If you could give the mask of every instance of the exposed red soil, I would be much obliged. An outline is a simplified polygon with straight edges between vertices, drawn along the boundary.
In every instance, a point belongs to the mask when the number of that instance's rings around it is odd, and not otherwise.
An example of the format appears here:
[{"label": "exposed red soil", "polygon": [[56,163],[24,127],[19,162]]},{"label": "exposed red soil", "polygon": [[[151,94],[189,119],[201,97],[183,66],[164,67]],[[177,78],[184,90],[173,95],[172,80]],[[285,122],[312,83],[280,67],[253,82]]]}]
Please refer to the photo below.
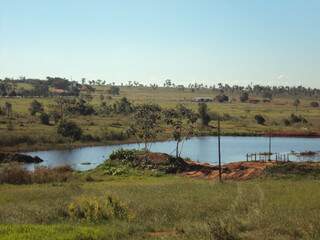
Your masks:
[{"label": "exposed red soil", "polygon": [[[263,174],[264,170],[269,166],[276,164],[276,161],[269,161],[265,162],[261,161],[257,162],[240,162],[225,164],[222,167],[222,180],[246,180],[254,178],[259,176]],[[217,166],[213,166],[208,164],[203,164],[190,161],[187,163],[201,168],[199,170],[182,172],[182,175],[192,177],[213,180],[219,178],[219,170]],[[200,167],[203,166],[203,169]]]}]

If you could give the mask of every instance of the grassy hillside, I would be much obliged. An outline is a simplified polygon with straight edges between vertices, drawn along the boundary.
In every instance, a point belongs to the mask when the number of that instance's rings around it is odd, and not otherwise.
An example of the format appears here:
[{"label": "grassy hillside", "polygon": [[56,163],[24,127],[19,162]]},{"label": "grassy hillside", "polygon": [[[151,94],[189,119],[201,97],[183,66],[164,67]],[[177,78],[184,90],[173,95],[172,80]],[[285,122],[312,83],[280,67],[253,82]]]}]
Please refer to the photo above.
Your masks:
[{"label": "grassy hillside", "polygon": [[[274,97],[271,103],[265,103],[261,102],[257,104],[239,102],[238,96],[229,95],[230,99],[235,98],[231,103],[222,103],[212,102],[207,104],[210,112],[224,116],[222,123],[222,130],[224,134],[243,135],[250,135],[263,134],[270,131],[286,134],[287,133],[309,134],[312,132],[320,134],[320,109],[311,107],[309,103],[317,99],[301,99],[301,103],[297,111],[293,105],[294,97]],[[65,146],[69,144],[78,146],[83,145],[98,144],[94,139],[90,139],[83,142],[72,143],[58,136],[56,132],[56,126],[50,125],[43,125],[37,116],[30,116],[28,109],[33,98],[0,98],[0,106],[3,106],[5,102],[11,102],[13,109],[13,115],[9,132],[9,119],[5,116],[0,114],[0,133],[3,137],[0,141],[2,147],[11,147],[23,149],[38,148],[59,147],[59,144]],[[126,97],[135,104],[144,103],[155,103],[164,108],[174,107],[178,104],[183,104],[197,112],[198,104],[191,101],[195,97],[202,96],[215,97],[218,93],[208,89],[203,89],[192,92],[189,88],[183,91],[175,88],[159,88],[155,89],[143,87],[120,87],[120,96],[113,96],[109,99],[108,87],[100,85],[92,95],[93,99],[89,103],[97,108],[102,102],[101,95],[107,104],[113,104],[121,98]],[[67,117],[74,121],[83,129],[84,133],[90,135],[94,138],[100,138],[99,143],[114,143],[119,141],[137,141],[133,138],[125,139],[117,139],[117,137],[107,140],[102,140],[101,135],[112,132],[116,135],[126,130],[131,122],[130,115],[112,114],[107,116],[99,115],[82,116],[74,115]],[[292,113],[303,116],[309,123],[303,124],[293,124],[287,127],[284,123],[284,119],[288,118]],[[50,111],[51,107],[54,102],[54,98],[37,98],[37,100],[43,104],[46,112]],[[214,127],[200,129],[201,134],[207,135],[216,133],[216,122],[211,120],[210,125]],[[257,124],[254,118],[256,114],[261,114],[266,120],[265,126]],[[163,126],[164,132],[157,138],[162,139],[169,138],[171,132],[167,126]]]}]

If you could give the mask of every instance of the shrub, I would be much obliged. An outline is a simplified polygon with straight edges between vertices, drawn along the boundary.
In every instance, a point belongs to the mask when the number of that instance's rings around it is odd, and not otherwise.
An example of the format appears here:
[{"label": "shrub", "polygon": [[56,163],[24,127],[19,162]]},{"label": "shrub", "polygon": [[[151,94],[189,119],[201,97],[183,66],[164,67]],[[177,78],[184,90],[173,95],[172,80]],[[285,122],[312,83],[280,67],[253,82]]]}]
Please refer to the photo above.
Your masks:
[{"label": "shrub", "polygon": [[219,94],[221,95],[217,95],[215,98],[216,101],[221,103],[228,102],[229,101],[229,97],[223,94]]},{"label": "shrub", "polygon": [[287,119],[283,119],[283,122],[285,126],[290,126],[291,124],[291,122]]},{"label": "shrub", "polygon": [[301,116],[294,115],[296,114],[291,114],[290,118],[290,122],[293,123],[306,123],[308,122],[305,118],[300,115]]},{"label": "shrub", "polygon": [[120,160],[126,162],[131,162],[135,160],[137,155],[139,152],[139,151],[134,149],[132,150],[127,150],[120,148],[122,149],[114,150],[109,157],[110,160]]},{"label": "shrub", "polygon": [[264,124],[266,120],[265,119],[262,115],[259,114],[255,116],[255,121],[256,119],[257,124],[259,124],[263,125]]},{"label": "shrub", "polygon": [[19,184],[30,184],[31,182],[31,176],[30,172],[25,169],[21,164],[15,163],[10,163],[10,164],[4,167],[0,173],[0,183]]},{"label": "shrub", "polygon": [[242,92],[240,96],[240,100],[241,102],[245,102],[249,100],[249,94],[246,92]]},{"label": "shrub", "polygon": [[43,112],[44,108],[43,110],[43,105],[39,102],[37,100],[33,100],[30,105],[29,110],[29,111],[31,115],[36,115],[34,114],[39,113]]},{"label": "shrub", "polygon": [[117,131],[106,129],[105,128],[102,132],[101,136],[100,138],[106,141],[111,140],[120,140],[118,141],[124,140],[129,138],[129,133],[127,131],[123,131],[119,130]]},{"label": "shrub", "polygon": [[94,197],[87,197],[81,196],[72,201],[67,207],[67,216],[74,220],[86,221],[93,222],[100,222],[113,219],[120,219],[129,220],[131,216],[130,215],[127,206],[120,201],[110,196],[107,196],[106,199]]},{"label": "shrub", "polygon": [[49,125],[50,121],[50,118],[48,114],[43,112],[43,113],[40,114],[39,118],[41,123],[45,125]]},{"label": "shrub", "polygon": [[69,137],[73,139],[74,140],[78,140],[81,138],[82,134],[82,129],[75,123],[71,121],[68,121],[64,120],[60,122],[57,129],[57,133],[65,137]]},{"label": "shrub", "polygon": [[33,172],[26,169],[21,164],[13,162],[3,168],[0,172],[0,183],[19,184],[45,183],[54,182],[64,182],[68,180],[72,176],[72,172],[73,172],[72,168],[68,166],[64,166],[53,168],[42,167],[36,168]]},{"label": "shrub", "polygon": [[208,125],[210,121],[210,117],[208,113],[208,111],[207,104],[203,103],[200,103],[198,107],[198,112],[202,125],[207,126],[208,126]]},{"label": "shrub", "polygon": [[311,102],[310,105],[311,107],[318,108],[319,107],[319,103],[317,102]]},{"label": "shrub", "polygon": [[55,124],[58,123],[61,118],[61,114],[60,113],[56,111],[52,111],[51,113],[50,111],[50,116],[51,116]]}]

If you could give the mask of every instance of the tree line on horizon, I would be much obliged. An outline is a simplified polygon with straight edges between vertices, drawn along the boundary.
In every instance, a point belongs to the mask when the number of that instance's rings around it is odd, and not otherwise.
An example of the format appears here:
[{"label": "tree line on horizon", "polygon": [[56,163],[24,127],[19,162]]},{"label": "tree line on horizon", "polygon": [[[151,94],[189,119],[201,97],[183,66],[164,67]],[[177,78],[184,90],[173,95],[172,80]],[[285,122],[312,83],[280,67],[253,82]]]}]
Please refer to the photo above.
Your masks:
[{"label": "tree line on horizon", "polygon": [[[219,83],[212,85],[208,85],[201,83],[197,83],[185,85],[180,84],[180,85],[175,84],[172,80],[168,79],[164,81],[163,85],[153,84],[146,85],[138,82],[139,81],[128,81],[126,84],[122,83],[117,85],[115,82],[108,83],[104,80],[96,79],[98,80],[89,80],[82,78],[80,83],[76,81],[72,81],[66,78],[56,77],[48,77],[45,79],[38,79],[21,77],[17,79],[9,78],[0,79],[0,96],[50,96],[49,87],[65,90],[64,94],[59,95],[66,95],[75,96],[79,95],[81,87],[85,86],[88,91],[94,91],[94,87],[98,86],[121,87],[141,87],[150,88],[154,90],[161,87],[168,88],[175,88],[184,91],[188,90],[193,92],[205,89],[228,94],[241,94],[245,92],[251,95],[259,96],[270,99],[274,96],[293,96],[320,97],[320,89],[301,86],[278,86],[258,85],[260,84],[244,86]],[[27,83],[32,85],[34,89],[21,89],[17,90],[17,83]]]}]

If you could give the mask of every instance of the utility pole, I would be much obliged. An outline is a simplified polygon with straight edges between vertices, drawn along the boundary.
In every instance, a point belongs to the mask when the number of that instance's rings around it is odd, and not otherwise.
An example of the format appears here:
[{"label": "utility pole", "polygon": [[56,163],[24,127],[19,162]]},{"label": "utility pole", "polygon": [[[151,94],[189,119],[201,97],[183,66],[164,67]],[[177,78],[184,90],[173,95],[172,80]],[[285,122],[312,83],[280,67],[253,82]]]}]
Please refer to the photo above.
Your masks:
[{"label": "utility pole", "polygon": [[269,132],[269,156],[268,160],[271,161],[271,153],[272,155],[271,150],[272,152],[271,146],[272,142],[271,144],[272,137],[271,130]]},{"label": "utility pole", "polygon": [[219,181],[222,182],[222,174],[221,159],[221,138],[220,123],[220,116],[218,116],[218,151],[219,167]]}]

